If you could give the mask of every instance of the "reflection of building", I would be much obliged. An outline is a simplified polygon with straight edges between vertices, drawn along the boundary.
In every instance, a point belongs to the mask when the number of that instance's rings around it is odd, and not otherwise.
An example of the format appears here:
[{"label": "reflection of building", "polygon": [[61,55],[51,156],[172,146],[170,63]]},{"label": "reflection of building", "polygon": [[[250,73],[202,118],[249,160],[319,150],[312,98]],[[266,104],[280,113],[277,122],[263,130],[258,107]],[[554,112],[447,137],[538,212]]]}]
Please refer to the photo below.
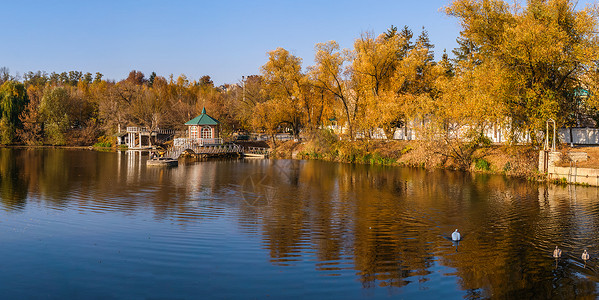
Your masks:
[{"label": "reflection of building", "polygon": [[142,166],[145,166],[144,157],[144,151],[138,150],[129,150],[125,151],[117,151],[117,179],[126,181],[129,184],[140,181],[142,172]]},{"label": "reflection of building", "polygon": [[205,145],[218,145],[222,144],[222,140],[219,136],[220,122],[205,113],[207,109],[203,108],[202,113],[198,116],[184,124],[188,126],[188,140],[194,144]]}]

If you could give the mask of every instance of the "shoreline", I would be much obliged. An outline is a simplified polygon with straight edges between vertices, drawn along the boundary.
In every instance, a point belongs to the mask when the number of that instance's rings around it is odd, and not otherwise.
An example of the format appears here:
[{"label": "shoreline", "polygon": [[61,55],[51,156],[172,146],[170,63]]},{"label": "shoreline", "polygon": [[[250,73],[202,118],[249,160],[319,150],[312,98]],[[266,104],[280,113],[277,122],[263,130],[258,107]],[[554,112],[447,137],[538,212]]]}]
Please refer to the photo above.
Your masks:
[{"label": "shoreline", "polygon": [[[332,162],[403,167],[431,170],[437,169],[463,171],[475,174],[483,174],[502,175],[515,178],[525,179],[529,181],[550,183],[561,185],[599,186],[599,175],[592,177],[596,177],[597,184],[591,184],[577,180],[587,175],[577,174],[581,172],[599,172],[599,168],[578,168],[576,173],[561,171],[563,176],[557,176],[551,173],[545,174],[539,172],[539,151],[528,145],[511,146],[499,145],[490,145],[478,148],[468,159],[467,165],[430,146],[429,142],[417,141],[385,140],[371,140],[339,141],[324,145],[315,140],[310,140],[303,142],[286,141],[275,144],[268,142],[272,150],[272,158],[281,159],[319,160]],[[99,151],[119,151],[118,147],[27,145],[1,145],[0,148],[27,149],[61,149]]]},{"label": "shoreline", "polygon": [[312,140],[304,142],[295,142],[291,141],[281,142],[270,146],[273,150],[272,158],[293,159],[311,159],[347,163],[394,166],[430,169],[440,169],[466,171],[470,173],[503,175],[535,181],[549,182],[544,174],[540,174],[538,170],[538,151],[531,146],[517,146],[491,145],[478,148],[467,157],[458,157],[427,142],[417,141],[399,141],[395,140],[387,141],[339,141],[324,145],[317,141]]},{"label": "shoreline", "polygon": [[85,150],[119,150],[118,148],[112,147],[105,147],[83,146],[63,146],[41,145],[0,145],[0,148],[26,149],[62,149]]},{"label": "shoreline", "polygon": [[[463,171],[475,174],[482,174],[503,175],[508,177],[525,179],[529,181],[543,183],[550,183],[558,185],[599,186],[599,168],[595,166],[599,158],[599,148],[588,157],[591,164],[584,167],[578,167],[574,164],[567,167],[559,166],[550,166],[549,172],[541,173],[539,163],[540,158],[538,149],[530,145],[507,146],[503,145],[486,145],[478,148],[470,153],[466,160],[439,149],[440,145],[425,141],[374,140],[366,141],[336,141],[324,146],[312,140],[304,142],[282,142],[273,147],[273,158],[302,159],[311,159],[347,163],[393,166],[416,168],[431,170],[438,169]],[[575,148],[565,147],[562,152],[567,153],[580,151],[589,148],[581,147]],[[460,147],[466,144],[456,146]]]},{"label": "shoreline", "polygon": [[[531,157],[532,146],[524,146],[509,147],[495,145],[482,148],[474,153],[468,168],[439,152],[431,151],[430,146],[424,141],[372,140],[339,141],[325,145],[315,140],[310,140],[305,142],[298,142],[290,141],[280,142],[275,145],[268,143],[272,150],[272,158],[289,159],[321,160],[335,162],[361,164],[393,166],[432,169],[441,169],[467,171],[472,173],[495,174],[519,177],[537,177],[539,171],[536,167],[538,163],[538,157]],[[118,151],[119,147],[69,146],[31,145],[1,145],[0,148],[27,149],[62,149],[104,151]],[[518,152],[526,154],[519,157]]]}]

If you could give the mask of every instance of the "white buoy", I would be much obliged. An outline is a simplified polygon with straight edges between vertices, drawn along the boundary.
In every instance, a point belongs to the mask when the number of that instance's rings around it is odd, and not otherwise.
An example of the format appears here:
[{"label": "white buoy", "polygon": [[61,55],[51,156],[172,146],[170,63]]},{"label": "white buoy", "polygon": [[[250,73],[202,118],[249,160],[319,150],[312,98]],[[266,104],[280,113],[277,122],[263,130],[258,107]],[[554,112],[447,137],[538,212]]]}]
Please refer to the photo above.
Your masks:
[{"label": "white buoy", "polygon": [[562,253],[562,250],[557,247],[559,246],[556,246],[555,250],[553,252],[553,257],[557,259],[557,258],[561,257]]},{"label": "white buoy", "polygon": [[582,260],[585,261],[585,264],[587,260],[590,259],[590,255],[588,254],[586,249],[585,249],[581,257],[582,257]]},{"label": "white buoy", "polygon": [[458,233],[458,229],[456,229],[452,234],[452,240],[455,241],[459,241],[461,240],[461,236],[459,232]]}]

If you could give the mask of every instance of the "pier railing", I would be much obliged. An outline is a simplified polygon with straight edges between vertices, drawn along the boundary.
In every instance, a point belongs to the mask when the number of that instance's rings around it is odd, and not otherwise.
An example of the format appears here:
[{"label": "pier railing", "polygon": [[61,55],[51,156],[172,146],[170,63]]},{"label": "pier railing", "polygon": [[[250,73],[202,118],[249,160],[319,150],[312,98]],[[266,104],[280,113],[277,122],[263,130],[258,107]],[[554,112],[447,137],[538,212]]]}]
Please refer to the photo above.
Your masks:
[{"label": "pier railing", "polygon": [[173,142],[174,147],[175,146],[209,146],[222,145],[224,141],[220,138],[198,138],[194,139],[186,138],[176,138]]},{"label": "pier railing", "polygon": [[245,154],[253,154],[264,155],[268,156],[270,154],[271,150],[270,148],[260,147],[242,147],[242,152]]},{"label": "pier railing", "polygon": [[173,135],[175,134],[175,130],[171,129],[162,129],[158,128],[152,131],[147,128],[148,127],[127,127],[126,130],[129,133],[153,133],[165,135]]},{"label": "pier railing", "polygon": [[[199,139],[177,138],[173,140],[173,146],[168,150],[165,156],[171,158],[176,159],[182,155],[186,150],[190,150],[199,155],[209,154],[207,155],[226,153],[238,153],[246,155],[248,154],[256,156],[268,157],[271,152],[271,148],[261,147],[245,147],[235,144],[222,144],[222,139]],[[210,140],[207,143],[206,140]]]},{"label": "pier railing", "polygon": [[171,158],[176,159],[180,157],[183,152],[190,150],[199,155],[203,155],[207,154],[210,155],[214,154],[235,153],[241,153],[242,151],[241,146],[233,144],[215,145],[201,145],[197,143],[189,142],[179,141],[172,146],[167,152],[165,156]]}]

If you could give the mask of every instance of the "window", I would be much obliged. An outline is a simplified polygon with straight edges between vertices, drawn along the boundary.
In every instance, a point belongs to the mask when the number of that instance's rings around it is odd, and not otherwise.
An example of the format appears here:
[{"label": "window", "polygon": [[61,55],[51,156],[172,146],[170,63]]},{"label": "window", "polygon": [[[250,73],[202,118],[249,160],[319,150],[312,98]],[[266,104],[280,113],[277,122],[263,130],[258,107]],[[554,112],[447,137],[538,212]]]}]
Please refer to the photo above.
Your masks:
[{"label": "window", "polygon": [[191,126],[190,129],[190,139],[197,139],[199,137],[198,134],[198,127],[196,126]]},{"label": "window", "polygon": [[201,130],[201,138],[204,139],[211,139],[212,137],[212,128],[208,127],[203,127]]}]

